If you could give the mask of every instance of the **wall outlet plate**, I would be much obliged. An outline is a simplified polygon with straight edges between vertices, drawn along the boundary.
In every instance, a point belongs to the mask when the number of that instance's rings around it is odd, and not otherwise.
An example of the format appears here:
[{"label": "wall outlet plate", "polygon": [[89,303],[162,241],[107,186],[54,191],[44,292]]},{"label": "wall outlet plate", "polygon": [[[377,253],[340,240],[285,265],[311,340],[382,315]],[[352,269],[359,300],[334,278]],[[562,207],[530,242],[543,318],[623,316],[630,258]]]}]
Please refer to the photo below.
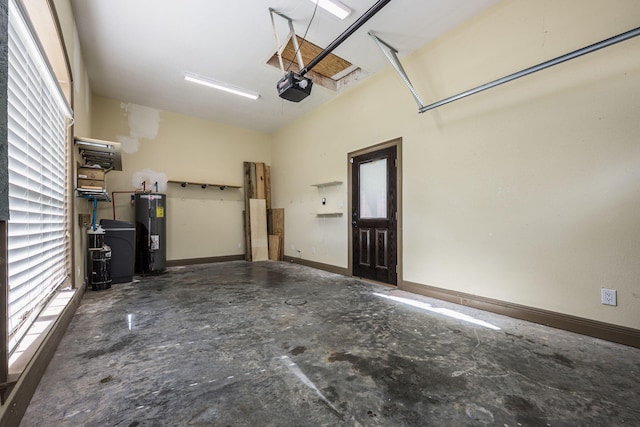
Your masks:
[{"label": "wall outlet plate", "polygon": [[85,228],[91,225],[91,214],[78,214],[78,221],[80,228],[84,227]]},{"label": "wall outlet plate", "polygon": [[601,291],[601,300],[602,304],[606,305],[617,306],[617,291],[612,289],[602,288]]}]

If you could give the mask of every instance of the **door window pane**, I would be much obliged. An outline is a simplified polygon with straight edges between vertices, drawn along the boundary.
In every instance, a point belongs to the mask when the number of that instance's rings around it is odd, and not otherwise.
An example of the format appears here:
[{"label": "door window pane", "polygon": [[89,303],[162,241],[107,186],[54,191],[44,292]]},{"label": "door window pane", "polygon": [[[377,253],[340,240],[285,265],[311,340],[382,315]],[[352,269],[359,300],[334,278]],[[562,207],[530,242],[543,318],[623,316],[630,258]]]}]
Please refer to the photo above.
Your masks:
[{"label": "door window pane", "polygon": [[359,187],[360,191],[359,200],[359,206],[360,218],[366,219],[387,218],[387,158],[359,164]]}]

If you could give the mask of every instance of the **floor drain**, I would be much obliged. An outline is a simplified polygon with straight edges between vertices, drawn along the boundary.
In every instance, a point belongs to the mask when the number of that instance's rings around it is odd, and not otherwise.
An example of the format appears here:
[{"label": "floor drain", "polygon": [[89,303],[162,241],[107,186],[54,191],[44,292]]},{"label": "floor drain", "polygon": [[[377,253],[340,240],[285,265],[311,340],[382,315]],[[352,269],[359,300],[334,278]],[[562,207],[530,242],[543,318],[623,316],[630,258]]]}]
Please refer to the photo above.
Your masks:
[{"label": "floor drain", "polygon": [[285,304],[292,306],[299,306],[303,305],[307,303],[307,300],[299,299],[287,299],[289,300],[285,300]]}]

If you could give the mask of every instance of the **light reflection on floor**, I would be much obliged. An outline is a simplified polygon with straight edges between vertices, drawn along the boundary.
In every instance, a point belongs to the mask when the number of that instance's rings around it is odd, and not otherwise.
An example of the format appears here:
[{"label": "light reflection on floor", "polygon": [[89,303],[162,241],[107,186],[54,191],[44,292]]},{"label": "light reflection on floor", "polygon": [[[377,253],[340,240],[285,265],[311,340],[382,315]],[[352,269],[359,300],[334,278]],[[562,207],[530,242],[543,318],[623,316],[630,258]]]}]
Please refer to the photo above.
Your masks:
[{"label": "light reflection on floor", "polygon": [[499,327],[487,322],[477,319],[473,317],[450,309],[434,307],[428,303],[412,299],[377,293],[373,293],[373,295],[405,304],[432,312],[467,322],[488,328],[494,330],[500,330]]},{"label": "light reflection on floor", "polygon": [[56,294],[38,316],[38,317],[29,329],[27,333],[16,347],[10,357],[9,364],[9,372],[18,372],[23,369],[28,360],[35,352],[49,330],[55,322],[74,295],[75,290],[65,289]]}]

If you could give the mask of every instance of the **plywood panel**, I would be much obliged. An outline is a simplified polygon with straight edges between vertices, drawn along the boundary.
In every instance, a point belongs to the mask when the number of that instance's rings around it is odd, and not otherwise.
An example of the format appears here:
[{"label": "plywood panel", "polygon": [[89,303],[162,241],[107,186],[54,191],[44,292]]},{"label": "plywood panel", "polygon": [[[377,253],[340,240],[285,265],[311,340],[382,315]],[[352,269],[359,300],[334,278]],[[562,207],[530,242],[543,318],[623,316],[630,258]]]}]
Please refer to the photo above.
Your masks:
[{"label": "plywood panel", "polygon": [[251,249],[252,261],[257,261],[268,260],[268,240],[267,231],[266,208],[266,203],[264,199],[250,199],[250,223]]},{"label": "plywood panel", "polygon": [[269,247],[269,260],[273,260],[276,261],[280,260],[281,236],[277,235],[268,235]]},{"label": "plywood panel", "polygon": [[[351,66],[351,63],[331,53],[324,58],[314,69],[317,73],[330,78],[343,71]],[[323,49],[307,40],[297,37],[301,55],[304,63],[306,65],[320,53],[324,50]],[[285,60],[288,66],[288,63],[293,61],[295,68],[297,69],[297,62],[292,41],[290,40],[282,54],[283,60]]]},{"label": "plywood panel", "polygon": [[284,208],[276,208],[269,211],[269,220],[270,228],[269,233],[273,235],[277,235],[281,237],[280,252],[278,260],[284,260]]},{"label": "plywood panel", "polygon": [[251,240],[250,231],[249,214],[249,210],[247,209],[242,212],[243,220],[244,233],[245,249],[245,253],[244,255],[245,261],[251,261]]},{"label": "plywood panel", "polygon": [[258,199],[266,199],[265,194],[266,193],[265,188],[265,163],[255,163],[255,168],[256,172],[255,177],[255,188],[256,190],[254,198]]},{"label": "plywood panel", "polygon": [[265,192],[265,196],[267,212],[269,212],[271,208],[271,191],[270,166],[266,165],[265,164],[264,172]]},{"label": "plywood panel", "polygon": [[244,186],[244,193],[245,209],[243,213],[244,220],[245,242],[245,261],[252,261],[251,235],[250,210],[249,201],[252,197],[252,191],[253,183],[251,179],[252,162],[243,162]]},{"label": "plywood panel", "polygon": [[249,194],[250,198],[258,198],[257,195],[257,185],[256,164],[254,163],[249,163],[250,182],[251,184],[250,190]]}]

